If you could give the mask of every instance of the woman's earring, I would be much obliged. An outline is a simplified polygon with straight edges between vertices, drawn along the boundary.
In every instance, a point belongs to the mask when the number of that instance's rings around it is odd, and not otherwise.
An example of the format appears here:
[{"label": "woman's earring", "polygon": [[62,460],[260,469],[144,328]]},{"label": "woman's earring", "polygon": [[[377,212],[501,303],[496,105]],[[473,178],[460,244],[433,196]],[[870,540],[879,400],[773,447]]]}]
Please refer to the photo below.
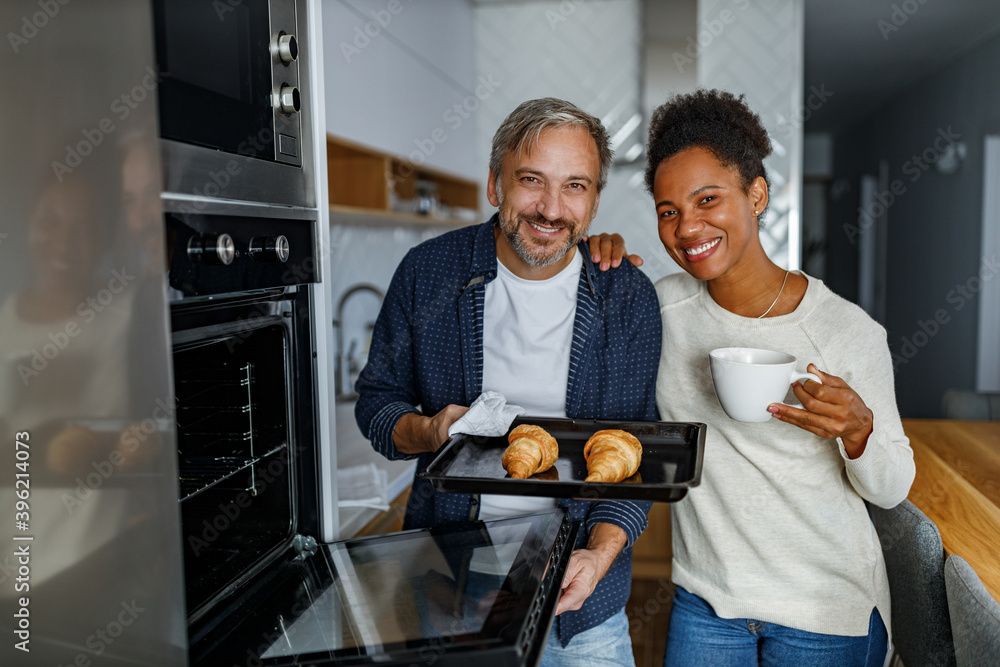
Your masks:
[{"label": "woman's earring", "polygon": [[759,215],[759,211],[757,210],[755,210],[754,213],[754,215]]}]

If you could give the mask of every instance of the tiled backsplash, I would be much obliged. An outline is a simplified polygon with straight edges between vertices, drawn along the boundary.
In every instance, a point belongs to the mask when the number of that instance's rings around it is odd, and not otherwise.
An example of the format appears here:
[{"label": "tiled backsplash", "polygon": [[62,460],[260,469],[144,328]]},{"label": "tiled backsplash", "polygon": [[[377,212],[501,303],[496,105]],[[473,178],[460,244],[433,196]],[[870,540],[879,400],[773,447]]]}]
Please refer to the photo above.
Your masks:
[{"label": "tiled backsplash", "polygon": [[[331,228],[331,242],[329,266],[332,289],[332,316],[337,318],[337,307],[343,295],[356,284],[369,284],[385,292],[397,267],[407,252],[416,245],[454,227],[366,227],[334,224]],[[353,342],[356,353],[364,353],[367,347],[368,337],[367,324],[375,322],[381,303],[372,292],[357,292],[345,303],[343,311],[343,338],[346,354]]]}]

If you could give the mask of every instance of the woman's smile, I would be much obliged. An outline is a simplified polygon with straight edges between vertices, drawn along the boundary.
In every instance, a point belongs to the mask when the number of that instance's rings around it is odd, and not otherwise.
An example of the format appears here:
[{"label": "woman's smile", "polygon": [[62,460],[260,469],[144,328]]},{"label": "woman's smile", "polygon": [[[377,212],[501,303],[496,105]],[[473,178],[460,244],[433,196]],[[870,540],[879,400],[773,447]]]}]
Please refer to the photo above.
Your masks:
[{"label": "woman's smile", "polygon": [[683,251],[687,254],[690,261],[701,261],[709,256],[709,251],[715,248],[721,240],[721,236],[717,238],[690,246],[683,247]]}]

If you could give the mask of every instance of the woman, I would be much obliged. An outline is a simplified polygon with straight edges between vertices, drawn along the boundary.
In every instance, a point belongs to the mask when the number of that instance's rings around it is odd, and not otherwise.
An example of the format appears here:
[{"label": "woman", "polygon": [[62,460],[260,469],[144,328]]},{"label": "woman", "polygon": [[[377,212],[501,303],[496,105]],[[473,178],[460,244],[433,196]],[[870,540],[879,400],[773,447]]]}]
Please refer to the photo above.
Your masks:
[{"label": "woman", "polygon": [[[708,423],[702,483],[672,508],[674,598],[664,665],[882,665],[886,654],[890,596],[879,541],[866,512],[865,501],[888,508],[904,500],[915,473],[912,455],[895,406],[892,367],[884,330],[856,306],[833,294],[822,282],[803,273],[784,271],[766,256],[757,233],[769,196],[763,161],[772,147],[758,116],[731,93],[700,91],[675,98],[655,110],[650,127],[646,184],[655,201],[661,243],[683,271],[657,282],[665,330],[656,397],[661,419]],[[790,389],[802,406],[769,405],[773,419],[763,423],[736,422],[725,415],[715,395],[709,365],[710,350],[730,346],[776,349],[793,355],[823,382],[794,383]],[[590,240],[596,261],[612,258],[608,236]]]}]

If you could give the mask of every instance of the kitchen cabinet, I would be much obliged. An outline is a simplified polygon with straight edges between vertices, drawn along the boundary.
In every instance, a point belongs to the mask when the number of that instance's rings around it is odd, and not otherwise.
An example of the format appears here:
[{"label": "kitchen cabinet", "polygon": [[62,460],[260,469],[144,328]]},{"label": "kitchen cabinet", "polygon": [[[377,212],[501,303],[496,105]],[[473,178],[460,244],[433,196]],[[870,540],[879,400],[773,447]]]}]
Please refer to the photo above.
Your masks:
[{"label": "kitchen cabinet", "polygon": [[327,135],[327,155],[330,213],[332,223],[399,225],[454,225],[459,226],[481,222],[478,210],[480,189],[475,181],[459,177],[441,170],[415,164],[406,159],[338,137]]},{"label": "kitchen cabinet", "polygon": [[671,543],[670,503],[654,503],[648,515],[648,526],[633,546],[633,580],[661,580],[670,581],[672,552]]},{"label": "kitchen cabinet", "polygon": [[672,558],[670,512],[670,505],[665,503],[654,503],[648,517],[648,526],[633,546],[633,574],[630,597],[626,605],[635,661],[637,665],[659,664],[664,654],[673,592],[674,588],[671,582],[671,562]]}]

